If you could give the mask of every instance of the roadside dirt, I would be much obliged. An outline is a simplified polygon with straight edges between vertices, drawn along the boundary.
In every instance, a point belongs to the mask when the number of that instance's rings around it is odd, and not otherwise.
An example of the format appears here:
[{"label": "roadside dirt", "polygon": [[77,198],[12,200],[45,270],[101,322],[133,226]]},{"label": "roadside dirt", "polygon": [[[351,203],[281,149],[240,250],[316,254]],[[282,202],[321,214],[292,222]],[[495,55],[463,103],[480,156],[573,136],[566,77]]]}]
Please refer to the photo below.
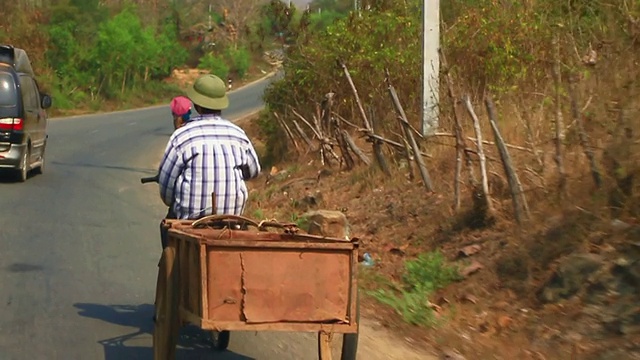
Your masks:
[{"label": "roadside dirt", "polygon": [[[260,63],[251,67],[245,77],[241,79],[232,79],[231,87],[227,90],[233,91],[262,78],[273,72],[277,68],[266,63]],[[170,77],[166,79],[166,82],[177,85],[180,89],[185,89],[194,82],[196,78],[204,74],[208,74],[209,71],[199,69],[187,68],[183,69],[174,69]]]},{"label": "roadside dirt", "polygon": [[421,346],[416,344],[414,340],[402,336],[385,327],[382,323],[368,318],[361,319],[360,328],[358,354],[358,359],[387,360],[435,360],[440,359],[433,353],[428,351]]}]

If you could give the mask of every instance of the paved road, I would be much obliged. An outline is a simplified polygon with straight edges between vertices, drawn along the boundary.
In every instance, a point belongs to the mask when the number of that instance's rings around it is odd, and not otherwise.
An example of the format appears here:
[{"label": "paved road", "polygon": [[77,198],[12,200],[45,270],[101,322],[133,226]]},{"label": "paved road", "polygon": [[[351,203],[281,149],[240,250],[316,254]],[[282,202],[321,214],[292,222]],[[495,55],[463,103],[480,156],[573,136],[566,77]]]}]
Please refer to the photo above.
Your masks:
[{"label": "paved road", "polygon": [[[157,107],[141,110],[51,120],[45,174],[32,176],[26,183],[14,183],[7,179],[0,179],[0,356],[0,360],[79,359],[152,359],[151,338],[154,289],[160,247],[157,226],[165,211],[158,197],[156,184],[140,185],[139,177],[152,175],[172,129],[168,107]],[[199,330],[183,329],[178,359],[245,359],[290,360],[313,359],[316,343],[311,335],[281,333],[233,333],[229,352],[215,353],[208,349]],[[225,115],[232,117],[254,110],[260,104],[263,82],[231,94],[231,107]]]}]

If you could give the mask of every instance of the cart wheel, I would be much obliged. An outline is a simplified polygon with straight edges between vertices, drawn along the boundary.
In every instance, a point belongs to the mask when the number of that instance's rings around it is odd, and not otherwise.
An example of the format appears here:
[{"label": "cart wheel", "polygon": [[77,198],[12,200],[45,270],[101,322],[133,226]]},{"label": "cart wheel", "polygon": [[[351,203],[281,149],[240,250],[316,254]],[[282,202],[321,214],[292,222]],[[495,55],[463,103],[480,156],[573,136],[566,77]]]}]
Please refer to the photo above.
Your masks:
[{"label": "cart wheel", "polygon": [[[346,334],[343,335],[343,340],[341,356],[340,360],[356,360],[359,336],[358,332],[354,333]],[[359,332],[360,316],[360,310],[359,291],[356,298],[356,321],[358,325],[358,330]]]},{"label": "cart wheel", "polygon": [[167,360],[174,359],[178,337],[178,329],[179,327],[177,281],[179,278],[178,269],[175,263],[175,248],[167,246],[164,250],[160,261],[156,289],[155,312],[154,321],[155,321],[153,337],[154,357],[155,360]]},{"label": "cart wheel", "polygon": [[227,349],[230,341],[230,332],[228,331],[211,331],[210,334],[211,341],[212,343],[212,347],[216,350],[223,351]]}]

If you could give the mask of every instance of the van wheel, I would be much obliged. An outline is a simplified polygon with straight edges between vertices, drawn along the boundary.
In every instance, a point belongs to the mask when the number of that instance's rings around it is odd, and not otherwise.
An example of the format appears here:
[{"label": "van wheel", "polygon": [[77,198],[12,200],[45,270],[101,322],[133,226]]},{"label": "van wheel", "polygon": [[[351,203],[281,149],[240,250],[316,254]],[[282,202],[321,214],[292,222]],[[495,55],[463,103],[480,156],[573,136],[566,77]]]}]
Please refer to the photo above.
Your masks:
[{"label": "van wheel", "polygon": [[45,165],[45,153],[43,149],[41,156],[40,157],[40,165],[35,169],[34,169],[36,173],[40,175],[44,173]]},{"label": "van wheel", "polygon": [[24,182],[27,180],[29,168],[30,153],[30,149],[31,148],[27,147],[26,148],[21,161],[20,167],[18,170],[18,181],[20,182]]}]

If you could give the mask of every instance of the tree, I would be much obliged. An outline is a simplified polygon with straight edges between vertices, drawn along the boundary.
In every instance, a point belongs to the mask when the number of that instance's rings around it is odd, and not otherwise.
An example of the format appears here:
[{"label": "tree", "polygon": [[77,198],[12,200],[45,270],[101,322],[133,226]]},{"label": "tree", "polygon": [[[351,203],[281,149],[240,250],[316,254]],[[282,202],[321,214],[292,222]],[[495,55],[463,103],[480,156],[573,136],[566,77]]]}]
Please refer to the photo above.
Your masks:
[{"label": "tree", "polygon": [[[336,99],[344,99],[336,110],[348,115],[355,107],[352,95],[341,70],[336,64],[337,59],[347,63],[362,99],[383,99],[388,97],[387,90],[384,84],[385,68],[391,69],[392,82],[407,108],[421,109],[421,95],[415,90],[420,88],[421,82],[421,2],[417,0],[404,2],[396,1],[394,5],[381,11],[368,11],[359,16],[352,12],[346,17],[337,20],[325,29],[311,29],[306,33],[301,34],[301,38],[287,52],[287,60],[284,64],[284,78],[270,85],[265,94],[264,99],[268,107],[275,111],[283,112],[287,105],[294,106],[302,112],[314,112],[314,103],[319,102],[318,95],[332,91]],[[386,114],[394,112],[389,102],[374,101],[370,103],[376,113]]]},{"label": "tree", "polygon": [[136,15],[133,7],[125,7],[121,12],[101,25],[96,36],[96,41],[92,55],[92,60],[96,67],[94,70],[99,80],[98,91],[108,96],[114,96],[132,86],[138,81],[147,82],[153,75],[167,75],[171,68],[177,65],[179,61],[184,61],[183,51],[179,44],[171,37],[171,28],[157,36],[155,28],[151,26],[143,27],[140,20]]},{"label": "tree", "polygon": [[262,16],[267,19],[268,29],[272,35],[275,35],[283,41],[294,32],[294,25],[293,20],[296,13],[295,5],[290,7],[286,4],[279,0],[271,0],[269,3],[264,5],[261,10]]},{"label": "tree", "polygon": [[354,9],[354,4],[353,0],[313,0],[309,5],[310,10],[314,12],[319,12],[317,11],[323,12],[327,11],[345,14]]},{"label": "tree", "polygon": [[238,37],[238,33],[246,29],[249,23],[255,19],[259,15],[261,7],[268,1],[266,0],[219,0],[217,3],[219,13],[223,14],[223,19],[224,25],[227,29],[230,35],[231,40],[234,45],[237,43]]}]

